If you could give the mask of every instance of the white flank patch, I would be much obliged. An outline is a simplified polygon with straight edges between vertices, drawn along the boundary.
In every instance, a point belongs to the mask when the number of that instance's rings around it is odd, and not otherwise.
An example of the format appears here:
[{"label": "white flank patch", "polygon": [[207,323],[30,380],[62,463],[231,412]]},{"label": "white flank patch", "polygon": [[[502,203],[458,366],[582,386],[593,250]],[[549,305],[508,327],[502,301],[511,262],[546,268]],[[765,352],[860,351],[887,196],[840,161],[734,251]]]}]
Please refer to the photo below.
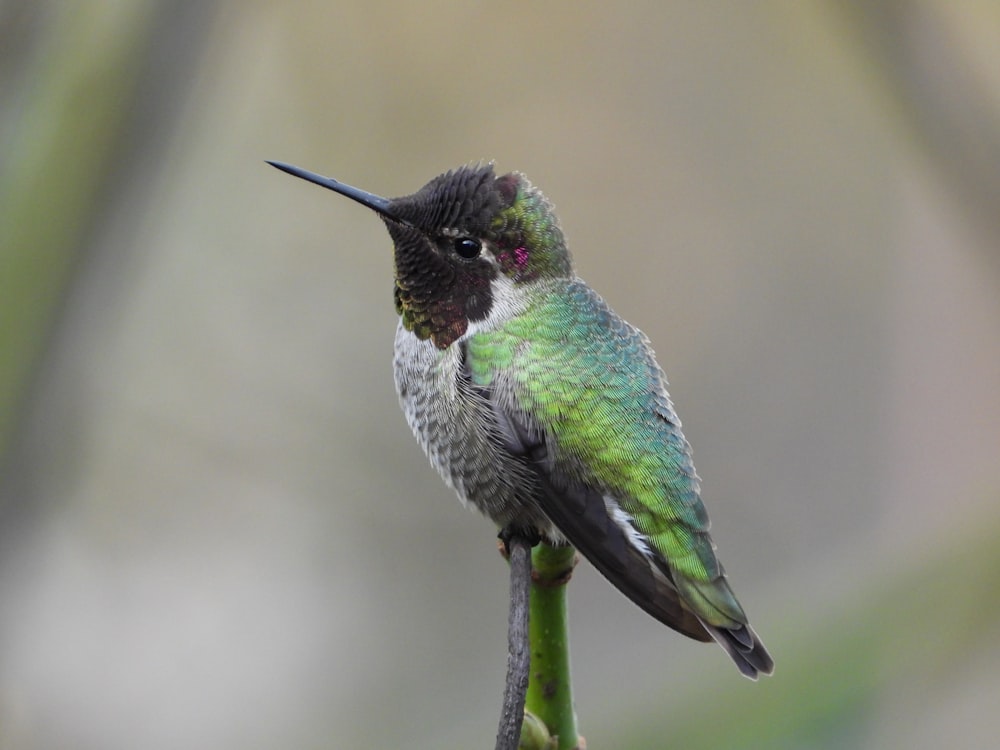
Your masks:
[{"label": "white flank patch", "polygon": [[612,497],[605,495],[604,498],[606,509],[612,519],[624,533],[629,543],[647,557],[651,556],[651,552],[646,537],[637,530],[633,523],[633,519],[628,513],[624,511]]}]

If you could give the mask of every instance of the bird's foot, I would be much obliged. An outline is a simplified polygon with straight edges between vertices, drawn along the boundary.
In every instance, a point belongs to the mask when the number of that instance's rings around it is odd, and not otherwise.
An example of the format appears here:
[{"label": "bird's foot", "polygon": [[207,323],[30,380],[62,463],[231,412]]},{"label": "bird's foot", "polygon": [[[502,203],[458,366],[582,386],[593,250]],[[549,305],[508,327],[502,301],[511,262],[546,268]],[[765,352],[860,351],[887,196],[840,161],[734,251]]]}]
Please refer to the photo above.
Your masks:
[{"label": "bird's foot", "polygon": [[534,547],[542,541],[540,533],[535,529],[524,529],[513,526],[507,526],[499,531],[497,544],[499,552],[505,559],[509,559],[509,542],[515,537],[523,540],[527,543],[529,547]]}]

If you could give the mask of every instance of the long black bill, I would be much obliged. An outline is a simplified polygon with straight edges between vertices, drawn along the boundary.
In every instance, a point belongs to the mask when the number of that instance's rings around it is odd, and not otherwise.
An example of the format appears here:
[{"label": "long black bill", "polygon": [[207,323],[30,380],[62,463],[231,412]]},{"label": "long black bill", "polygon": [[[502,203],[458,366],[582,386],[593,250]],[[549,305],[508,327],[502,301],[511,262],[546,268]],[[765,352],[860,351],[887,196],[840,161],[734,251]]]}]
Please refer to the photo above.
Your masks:
[{"label": "long black bill", "polygon": [[286,163],[267,160],[268,164],[282,171],[334,191],[363,205],[394,221],[406,223],[391,212],[389,200],[382,197],[340,182],[335,180]]}]

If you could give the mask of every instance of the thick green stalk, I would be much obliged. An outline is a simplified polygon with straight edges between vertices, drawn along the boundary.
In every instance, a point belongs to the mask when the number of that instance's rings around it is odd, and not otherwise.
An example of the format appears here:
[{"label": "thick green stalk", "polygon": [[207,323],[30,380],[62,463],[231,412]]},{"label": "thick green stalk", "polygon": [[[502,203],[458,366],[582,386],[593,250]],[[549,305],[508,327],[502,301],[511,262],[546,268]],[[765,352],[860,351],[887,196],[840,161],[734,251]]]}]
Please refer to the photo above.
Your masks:
[{"label": "thick green stalk", "polygon": [[582,747],[578,734],[571,687],[566,587],[576,561],[576,550],[571,547],[555,547],[542,543],[534,548],[532,554],[533,577],[530,595],[529,622],[529,635],[531,654],[531,671],[525,709],[545,724],[552,735],[558,735],[558,750],[571,750]]}]

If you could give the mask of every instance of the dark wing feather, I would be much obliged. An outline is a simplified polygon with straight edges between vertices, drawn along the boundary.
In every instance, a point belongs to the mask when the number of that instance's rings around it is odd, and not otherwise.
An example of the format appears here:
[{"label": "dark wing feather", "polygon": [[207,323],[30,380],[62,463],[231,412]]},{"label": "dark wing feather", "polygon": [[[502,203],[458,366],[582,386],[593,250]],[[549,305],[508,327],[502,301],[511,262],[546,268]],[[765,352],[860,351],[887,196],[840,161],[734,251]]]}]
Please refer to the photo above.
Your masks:
[{"label": "dark wing feather", "polygon": [[668,576],[654,569],[651,559],[629,541],[624,531],[608,514],[602,493],[577,483],[558,487],[545,469],[544,462],[533,464],[542,490],[540,501],[541,509],[552,522],[595,568],[633,602],[662,623],[696,640],[709,641],[711,637],[697,617],[682,606],[679,595]]},{"label": "dark wing feather", "polygon": [[608,514],[602,493],[579,482],[557,479],[542,430],[526,416],[504,408],[490,388],[474,387],[488,404],[499,436],[508,451],[526,462],[535,475],[540,492],[537,498],[541,510],[578,551],[617,588],[641,608],[664,624],[696,640],[709,641],[712,637],[695,615],[685,608],[666,568],[655,567],[655,562],[629,541],[625,532]]}]

